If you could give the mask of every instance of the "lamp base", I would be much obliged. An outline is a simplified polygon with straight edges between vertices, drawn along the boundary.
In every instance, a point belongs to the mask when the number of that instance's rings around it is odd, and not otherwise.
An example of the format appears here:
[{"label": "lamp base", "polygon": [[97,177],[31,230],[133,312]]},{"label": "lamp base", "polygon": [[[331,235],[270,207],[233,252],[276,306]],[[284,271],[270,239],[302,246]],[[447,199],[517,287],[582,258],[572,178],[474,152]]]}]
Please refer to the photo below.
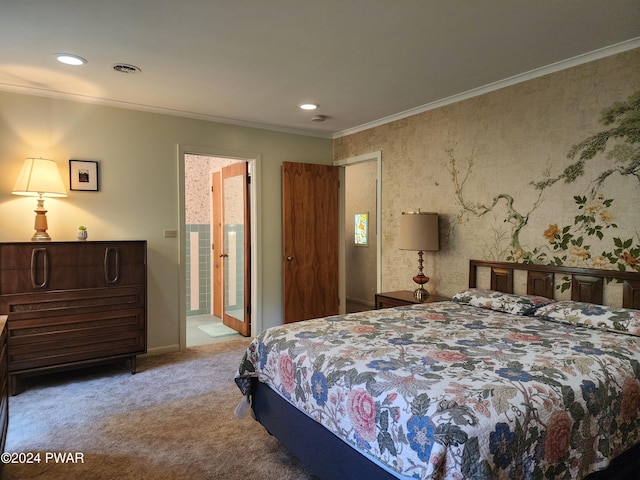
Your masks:
[{"label": "lamp base", "polygon": [[419,288],[414,291],[414,298],[419,301],[422,302],[426,300],[429,296],[430,295],[428,291],[421,286]]},{"label": "lamp base", "polygon": [[35,232],[32,238],[31,237],[31,241],[38,241],[36,242],[45,241],[50,241],[52,240],[50,236],[47,232]]},{"label": "lamp base", "polygon": [[429,281],[429,277],[425,276],[422,272],[421,264],[420,266],[420,270],[419,274],[413,277],[413,281],[419,285],[419,288],[414,291],[414,296],[417,300],[422,301],[426,300],[429,296],[429,292],[423,286]]},{"label": "lamp base", "polygon": [[34,211],[36,214],[35,220],[34,227],[36,231],[30,241],[51,241],[51,237],[47,232],[48,224],[46,215],[47,211],[44,207],[44,200],[41,193],[39,199],[38,197],[37,207]]}]

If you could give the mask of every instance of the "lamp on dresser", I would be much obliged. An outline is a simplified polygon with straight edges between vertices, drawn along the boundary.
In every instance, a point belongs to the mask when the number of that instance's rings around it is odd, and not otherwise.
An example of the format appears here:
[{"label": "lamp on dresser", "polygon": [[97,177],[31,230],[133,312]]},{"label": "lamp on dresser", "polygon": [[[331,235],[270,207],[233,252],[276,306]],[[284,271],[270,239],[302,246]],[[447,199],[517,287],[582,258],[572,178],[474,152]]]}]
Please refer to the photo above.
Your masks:
[{"label": "lamp on dresser", "polygon": [[33,241],[50,241],[51,237],[47,232],[48,225],[46,215],[47,211],[44,207],[44,197],[66,197],[67,193],[56,162],[52,160],[39,158],[27,158],[24,163],[12,193],[17,195],[34,196],[38,196],[35,223],[34,227],[36,231],[31,239]]},{"label": "lamp on dresser", "polygon": [[413,281],[418,284],[418,288],[414,292],[414,297],[418,300],[423,301],[429,296],[429,292],[423,287],[430,279],[423,274],[423,251],[435,251],[439,250],[439,240],[438,217],[437,213],[427,212],[421,212],[419,209],[418,212],[402,212],[400,220],[400,249],[407,250],[418,251],[418,267],[419,273],[413,277]]}]

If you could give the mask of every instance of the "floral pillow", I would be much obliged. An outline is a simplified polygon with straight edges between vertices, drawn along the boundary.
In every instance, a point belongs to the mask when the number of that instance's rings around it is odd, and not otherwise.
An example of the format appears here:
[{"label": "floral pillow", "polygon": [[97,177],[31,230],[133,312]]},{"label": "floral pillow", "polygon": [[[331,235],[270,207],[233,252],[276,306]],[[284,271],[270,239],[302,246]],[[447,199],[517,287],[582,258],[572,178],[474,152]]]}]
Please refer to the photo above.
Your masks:
[{"label": "floral pillow", "polygon": [[544,306],[535,311],[535,316],[543,316],[557,321],[618,332],[624,332],[636,336],[640,336],[640,310],[610,307],[583,302],[567,301],[562,301],[550,305]]},{"label": "floral pillow", "polygon": [[521,295],[505,293],[497,291],[473,288],[459,292],[453,296],[452,301],[483,308],[521,315],[526,315],[530,314],[540,307],[554,302],[554,300],[545,297],[530,295]]}]

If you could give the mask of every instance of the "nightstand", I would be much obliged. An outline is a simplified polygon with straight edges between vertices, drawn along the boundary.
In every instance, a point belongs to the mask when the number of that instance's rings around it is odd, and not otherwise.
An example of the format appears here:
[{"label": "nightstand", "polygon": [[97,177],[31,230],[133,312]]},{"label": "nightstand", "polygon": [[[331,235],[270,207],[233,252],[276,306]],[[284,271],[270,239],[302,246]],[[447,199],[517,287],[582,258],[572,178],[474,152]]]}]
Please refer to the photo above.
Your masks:
[{"label": "nightstand", "polygon": [[447,301],[451,298],[430,294],[428,298],[421,302],[416,299],[415,298],[412,291],[403,290],[398,291],[379,293],[375,294],[375,301],[376,309],[380,309],[414,304]]}]

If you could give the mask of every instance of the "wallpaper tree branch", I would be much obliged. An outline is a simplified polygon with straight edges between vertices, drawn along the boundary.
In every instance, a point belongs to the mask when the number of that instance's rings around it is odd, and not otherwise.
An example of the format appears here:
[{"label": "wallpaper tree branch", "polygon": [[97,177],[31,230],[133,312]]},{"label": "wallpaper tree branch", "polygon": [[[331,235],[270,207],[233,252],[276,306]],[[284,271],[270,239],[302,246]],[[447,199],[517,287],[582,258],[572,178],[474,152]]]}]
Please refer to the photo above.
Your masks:
[{"label": "wallpaper tree branch", "polygon": [[[446,167],[451,175],[456,200],[461,208],[456,219],[461,223],[467,215],[481,217],[496,210],[500,203],[506,210],[502,218],[504,223],[511,225],[509,234],[504,236],[500,230],[494,230],[495,243],[488,256],[494,259],[599,268],[616,268],[620,270],[640,270],[640,237],[637,231],[634,237],[620,238],[607,231],[616,228],[614,198],[605,198],[603,192],[605,183],[610,176],[617,173],[639,188],[640,182],[640,92],[636,92],[626,102],[617,102],[602,112],[600,123],[611,128],[592,135],[573,146],[567,157],[571,160],[578,159],[565,168],[562,173],[552,178],[548,175],[541,181],[532,181],[530,185],[538,191],[537,196],[527,210],[520,213],[515,206],[516,201],[511,193],[501,193],[494,196],[490,204],[467,200],[465,193],[465,184],[470,180],[475,162],[473,153],[466,159],[464,168],[456,158],[454,144],[444,148],[450,162]],[[557,222],[549,224],[543,235],[547,243],[530,248],[522,245],[519,233],[528,226],[530,216],[542,204],[545,190],[552,188],[559,181],[572,184],[585,175],[585,163],[592,160],[597,163],[598,174],[590,180],[586,194],[576,193],[573,197],[575,204],[575,216],[572,224],[559,226]]]}]

